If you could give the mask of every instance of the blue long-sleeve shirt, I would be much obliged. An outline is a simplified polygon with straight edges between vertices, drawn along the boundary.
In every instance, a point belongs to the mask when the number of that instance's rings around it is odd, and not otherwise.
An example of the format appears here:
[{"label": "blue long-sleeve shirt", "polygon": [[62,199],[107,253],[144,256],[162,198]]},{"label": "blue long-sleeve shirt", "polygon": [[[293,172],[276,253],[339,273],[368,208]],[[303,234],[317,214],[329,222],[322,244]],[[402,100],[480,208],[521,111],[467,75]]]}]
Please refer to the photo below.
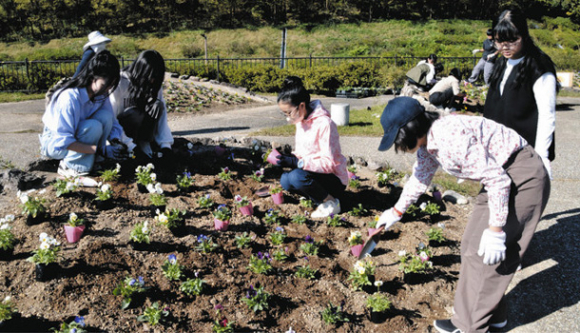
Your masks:
[{"label": "blue long-sleeve shirt", "polygon": [[109,99],[105,98],[92,102],[89,98],[86,88],[70,88],[62,91],[57,91],[48,105],[42,118],[44,124],[52,133],[53,146],[56,151],[67,149],[69,145],[76,141],[75,135],[80,122],[91,117],[96,112],[102,109],[106,110],[110,113],[113,120],[113,127],[108,138],[109,141],[116,138],[120,139],[123,131],[115,116]]}]

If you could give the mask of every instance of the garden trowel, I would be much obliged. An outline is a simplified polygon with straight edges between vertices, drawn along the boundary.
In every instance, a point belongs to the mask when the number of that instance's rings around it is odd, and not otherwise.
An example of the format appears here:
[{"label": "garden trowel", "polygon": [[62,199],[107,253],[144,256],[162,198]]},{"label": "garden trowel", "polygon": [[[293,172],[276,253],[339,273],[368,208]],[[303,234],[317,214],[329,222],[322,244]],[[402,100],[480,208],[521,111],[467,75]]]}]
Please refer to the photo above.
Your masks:
[{"label": "garden trowel", "polygon": [[369,237],[365,243],[361,252],[358,258],[359,260],[364,258],[367,254],[369,254],[373,251],[377,244],[379,240],[381,233],[384,229],[384,225],[379,228],[375,229],[371,229],[371,227],[368,231],[369,235]]}]

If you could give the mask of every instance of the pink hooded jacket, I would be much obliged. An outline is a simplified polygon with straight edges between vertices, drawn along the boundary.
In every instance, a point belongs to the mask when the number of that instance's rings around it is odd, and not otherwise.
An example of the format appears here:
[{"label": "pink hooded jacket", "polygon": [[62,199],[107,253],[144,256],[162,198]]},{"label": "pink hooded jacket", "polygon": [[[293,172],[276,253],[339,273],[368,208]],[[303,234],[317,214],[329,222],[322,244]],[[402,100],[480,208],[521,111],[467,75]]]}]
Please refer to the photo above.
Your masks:
[{"label": "pink hooded jacket", "polygon": [[319,100],[315,100],[310,103],[313,112],[306,119],[296,124],[295,147],[294,154],[304,162],[303,169],[307,171],[326,174],[332,173],[336,175],[344,185],[348,185],[347,162],[346,157],[342,155],[337,127],[330,117],[330,113],[325,109]]}]

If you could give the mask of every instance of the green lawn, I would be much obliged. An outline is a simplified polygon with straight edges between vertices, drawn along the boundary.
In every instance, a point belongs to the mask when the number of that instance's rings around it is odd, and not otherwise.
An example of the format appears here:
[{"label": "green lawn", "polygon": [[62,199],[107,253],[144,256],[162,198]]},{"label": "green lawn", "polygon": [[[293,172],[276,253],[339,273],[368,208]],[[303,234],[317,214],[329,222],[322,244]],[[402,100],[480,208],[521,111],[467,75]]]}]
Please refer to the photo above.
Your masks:
[{"label": "green lawn", "polygon": [[29,100],[42,99],[45,97],[45,93],[30,94],[26,93],[22,93],[18,92],[14,93],[0,92],[0,103],[15,102],[17,102]]}]

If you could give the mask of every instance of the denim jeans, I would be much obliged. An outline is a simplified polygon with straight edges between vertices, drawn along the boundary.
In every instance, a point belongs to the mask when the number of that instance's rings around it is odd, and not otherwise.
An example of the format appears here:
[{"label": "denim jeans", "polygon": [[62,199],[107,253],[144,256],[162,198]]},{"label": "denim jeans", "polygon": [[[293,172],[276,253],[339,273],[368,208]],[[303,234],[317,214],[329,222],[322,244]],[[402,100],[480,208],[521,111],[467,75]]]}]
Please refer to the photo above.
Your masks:
[{"label": "denim jeans", "polygon": [[[97,152],[102,151],[106,144],[107,139],[111,131],[113,123],[113,114],[108,110],[97,110],[90,118],[80,121],[75,133],[75,138],[77,142],[89,145],[97,145]],[[43,133],[40,137],[41,153],[47,157],[60,160],[64,160],[66,166],[78,172],[90,172],[93,166],[95,154],[85,154],[65,149],[58,151],[54,148],[54,141],[52,138],[52,133],[46,126]]]},{"label": "denim jeans", "polygon": [[341,196],[346,187],[335,174],[326,174],[316,173],[299,169],[295,169],[282,175],[280,181],[282,187],[287,191],[302,195],[312,200],[316,203],[321,203],[329,194],[336,198]]}]

